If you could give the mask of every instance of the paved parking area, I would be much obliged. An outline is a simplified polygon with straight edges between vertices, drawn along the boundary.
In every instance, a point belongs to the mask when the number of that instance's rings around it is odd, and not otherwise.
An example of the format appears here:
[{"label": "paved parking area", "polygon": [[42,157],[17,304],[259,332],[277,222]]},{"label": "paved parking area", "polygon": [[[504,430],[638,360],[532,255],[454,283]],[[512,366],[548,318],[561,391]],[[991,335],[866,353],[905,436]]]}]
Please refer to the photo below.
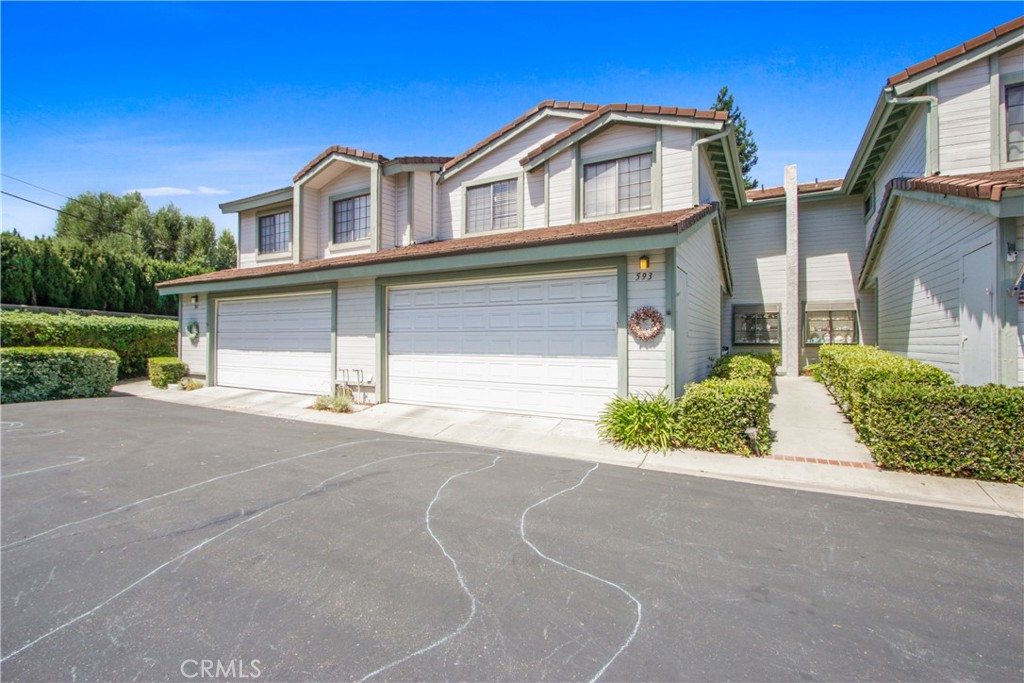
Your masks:
[{"label": "paved parking area", "polygon": [[2,675],[5,680],[692,680],[1020,680],[1024,672],[1024,553],[1021,520],[652,472],[121,397],[4,406],[2,444]]}]

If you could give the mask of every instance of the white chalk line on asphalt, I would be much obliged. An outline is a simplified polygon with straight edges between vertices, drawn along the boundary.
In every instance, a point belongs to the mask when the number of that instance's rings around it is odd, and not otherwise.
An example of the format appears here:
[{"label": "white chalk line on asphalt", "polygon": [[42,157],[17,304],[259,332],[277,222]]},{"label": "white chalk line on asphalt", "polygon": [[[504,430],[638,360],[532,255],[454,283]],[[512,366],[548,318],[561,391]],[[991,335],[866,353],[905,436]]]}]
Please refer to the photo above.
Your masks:
[{"label": "white chalk line on asphalt", "polygon": [[67,466],[77,464],[86,460],[86,458],[78,456],[65,456],[72,458],[71,462],[62,463],[26,471],[17,472],[0,476],[0,479],[4,479],[27,475]]},{"label": "white chalk line on asphalt", "polygon": [[338,444],[302,454],[291,456],[237,471],[217,476],[209,479],[176,489],[137,500],[86,518],[65,523],[27,537],[0,546],[0,550],[5,550],[26,544],[34,540],[51,534],[59,530],[93,521],[115,513],[124,511],[148,502],[190,490],[213,483],[281,464],[324,453],[332,450],[370,443],[399,442],[418,443],[422,442],[405,439],[376,438]]},{"label": "white chalk line on asphalt", "polygon": [[[332,476],[302,493],[277,503],[206,539],[163,563],[90,609],[49,630],[45,633],[0,658],[0,663],[5,662],[50,637],[97,612],[110,603],[174,563],[179,562],[218,539],[274,510],[302,499],[323,488],[326,483],[367,467],[390,461],[417,456],[448,453],[461,455],[462,451],[444,450],[407,453],[376,460],[354,467]],[[498,455],[489,467],[493,467],[500,457]],[[462,474],[448,478],[449,482]]]},{"label": "white chalk line on asphalt", "polygon": [[465,631],[476,615],[477,607],[477,599],[468,586],[458,564],[435,534],[431,526],[431,510],[440,498],[442,492],[451,481],[464,476],[481,472],[493,468],[502,457],[499,455],[494,457],[491,464],[477,469],[467,470],[451,476],[438,488],[433,499],[427,508],[425,515],[425,522],[428,533],[452,565],[462,590],[470,598],[470,611],[465,621],[455,629],[443,637],[401,658],[391,662],[363,676],[358,682],[361,683],[389,669],[399,665],[413,658],[424,654],[450,640]]},{"label": "white chalk line on asphalt", "polygon": [[602,583],[618,590],[631,600],[636,606],[636,620],[631,633],[615,653],[591,679],[589,683],[595,683],[607,670],[615,660],[629,645],[637,634],[642,617],[642,605],[635,596],[618,584],[562,562],[543,553],[525,535],[525,520],[528,513],[535,508],[545,504],[555,498],[581,487],[591,473],[598,468],[600,464],[594,464],[575,485],[557,492],[531,505],[524,510],[520,518],[520,535],[523,541],[540,557],[556,565]]}]

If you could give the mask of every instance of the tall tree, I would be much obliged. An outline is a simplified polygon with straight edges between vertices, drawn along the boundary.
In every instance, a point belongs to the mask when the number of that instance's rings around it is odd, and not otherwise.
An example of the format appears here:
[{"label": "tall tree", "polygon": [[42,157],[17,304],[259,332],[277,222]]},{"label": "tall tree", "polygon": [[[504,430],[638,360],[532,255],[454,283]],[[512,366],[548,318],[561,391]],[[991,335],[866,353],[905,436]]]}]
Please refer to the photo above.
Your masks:
[{"label": "tall tree", "polygon": [[231,269],[237,267],[237,248],[235,240],[231,232],[225,230],[220,233],[217,239],[213,252],[212,266],[216,270]]},{"label": "tall tree", "polygon": [[757,154],[758,146],[754,141],[752,131],[748,128],[746,120],[739,107],[735,104],[734,99],[727,86],[723,86],[720,90],[715,101],[711,107],[715,110],[728,112],[733,124],[736,136],[738,154],[741,164],[744,182],[746,189],[754,189],[758,184],[757,180],[752,177],[751,173],[758,160]]}]

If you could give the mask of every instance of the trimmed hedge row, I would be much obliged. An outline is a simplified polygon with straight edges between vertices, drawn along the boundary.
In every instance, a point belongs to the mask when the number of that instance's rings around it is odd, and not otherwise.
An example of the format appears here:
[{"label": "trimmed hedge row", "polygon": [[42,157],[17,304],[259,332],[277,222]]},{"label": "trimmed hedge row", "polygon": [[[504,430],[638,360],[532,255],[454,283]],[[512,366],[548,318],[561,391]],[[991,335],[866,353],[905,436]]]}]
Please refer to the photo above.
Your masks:
[{"label": "trimmed hedge row", "polygon": [[187,365],[176,357],[156,357],[148,359],[148,375],[152,385],[165,390],[169,384],[178,382],[188,374],[189,370]]},{"label": "trimmed hedge row", "polygon": [[100,348],[113,350],[120,359],[119,378],[139,376],[145,374],[148,357],[167,356],[177,354],[178,322],[173,320],[158,320],[132,317],[85,316],[70,313],[55,315],[15,311],[0,311],[0,346],[40,346]]},{"label": "trimmed hedge row", "polygon": [[872,347],[851,347],[830,346],[821,348],[816,377],[829,388],[880,466],[888,468],[1024,484],[1024,389],[989,385],[981,387],[958,386],[949,375],[933,366]]},{"label": "trimmed hedge row", "polygon": [[[599,436],[626,449],[666,452],[674,448],[687,448],[749,455],[755,451],[765,454],[771,445],[772,435],[769,426],[769,405],[773,367],[771,354],[733,354],[718,359],[713,363],[712,377],[705,381],[688,385],[680,398],[673,400],[663,394],[617,397],[607,405],[598,422]],[[751,427],[756,429],[756,449],[752,448],[747,432]]]},{"label": "trimmed hedge row", "polygon": [[0,350],[0,402],[5,403],[108,396],[116,380],[119,362],[117,355],[110,350],[85,348],[21,347],[5,347]]}]

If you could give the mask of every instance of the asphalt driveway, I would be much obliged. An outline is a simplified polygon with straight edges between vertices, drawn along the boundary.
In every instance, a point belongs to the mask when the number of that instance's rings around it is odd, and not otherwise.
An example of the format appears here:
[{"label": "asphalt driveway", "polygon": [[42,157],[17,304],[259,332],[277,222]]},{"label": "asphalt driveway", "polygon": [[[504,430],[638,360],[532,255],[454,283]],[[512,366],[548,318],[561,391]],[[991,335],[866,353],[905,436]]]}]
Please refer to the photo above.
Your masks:
[{"label": "asphalt driveway", "polygon": [[3,680],[760,680],[1020,680],[1024,674],[1024,528],[1020,520],[636,470],[126,398],[5,405],[2,439],[2,664]]}]

